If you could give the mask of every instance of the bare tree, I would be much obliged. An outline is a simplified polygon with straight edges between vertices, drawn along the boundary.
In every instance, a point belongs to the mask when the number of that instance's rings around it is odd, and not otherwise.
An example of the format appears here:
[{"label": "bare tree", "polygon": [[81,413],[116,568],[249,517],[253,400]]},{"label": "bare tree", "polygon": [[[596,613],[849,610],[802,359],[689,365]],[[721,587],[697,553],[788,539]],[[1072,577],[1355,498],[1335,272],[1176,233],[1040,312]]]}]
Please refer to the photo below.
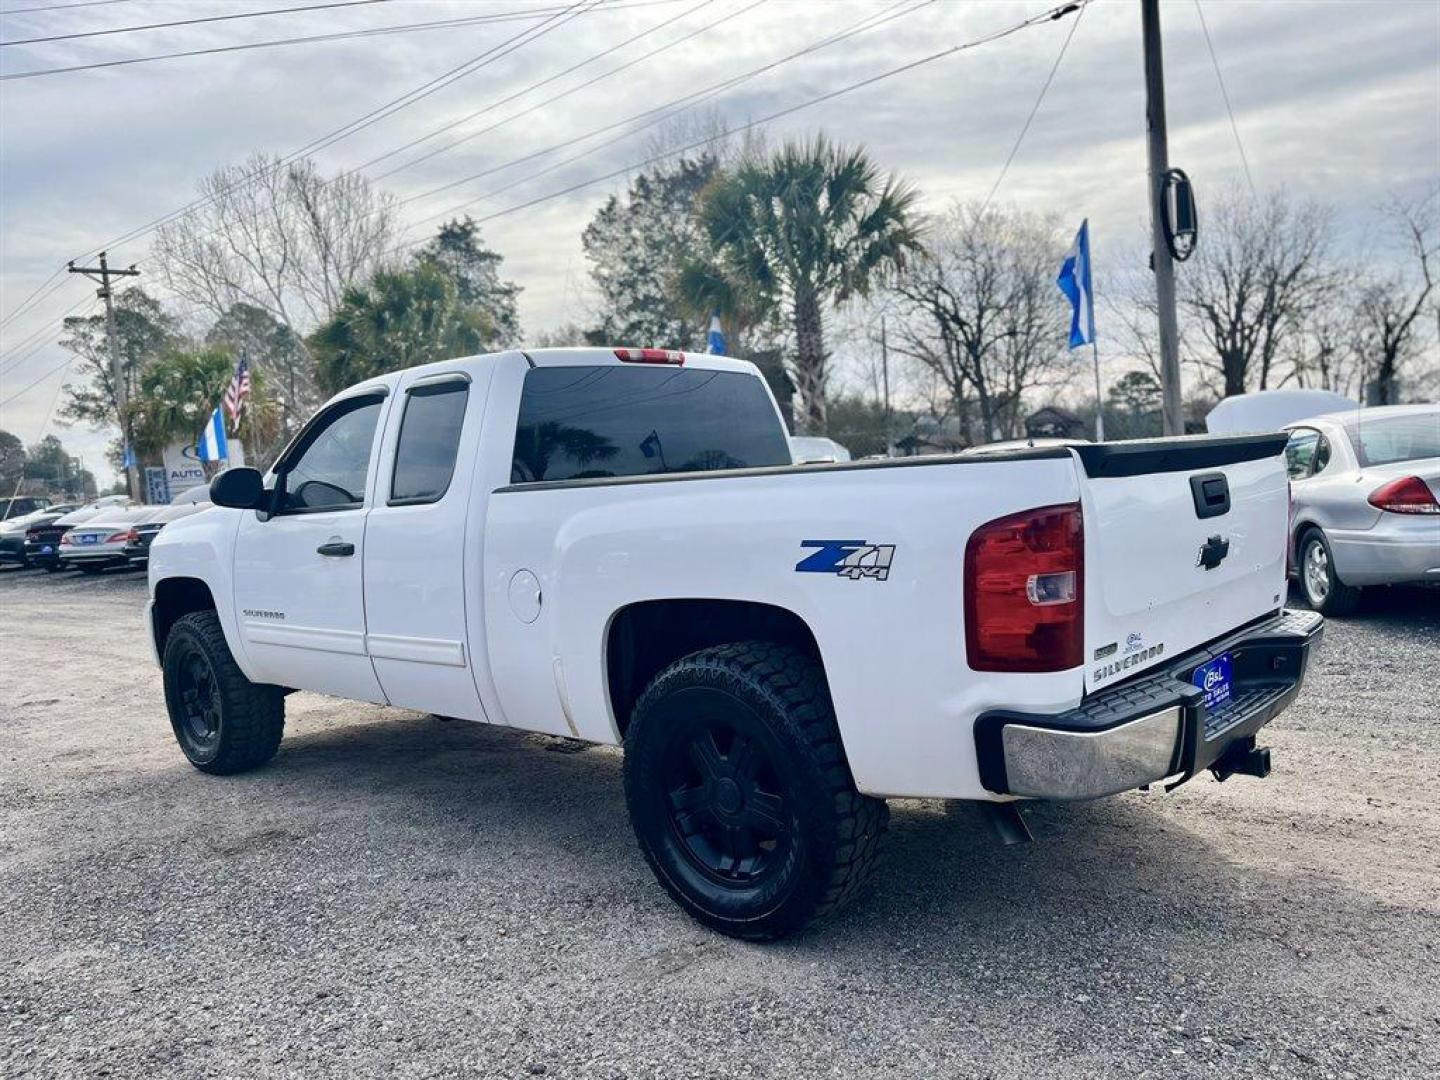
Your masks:
[{"label": "bare tree", "polygon": [[1219,201],[1193,260],[1178,274],[1178,303],[1192,327],[1191,346],[1187,358],[1207,375],[1217,377],[1226,396],[1269,387],[1280,374],[1276,367],[1287,333],[1293,332],[1297,319],[1324,293],[1329,283],[1330,209],[1312,201],[1296,202],[1281,190],[1256,198],[1235,189]]},{"label": "bare tree", "polygon": [[895,350],[913,358],[943,381],[967,441],[987,441],[1016,435],[1022,429],[1022,398],[1029,390],[1068,383],[1072,370],[1065,357],[1065,309],[1053,282],[1064,249],[1053,218],[973,205],[956,205],[931,227],[927,257],[916,261],[894,286],[904,303],[906,317],[895,329]]},{"label": "bare tree", "polygon": [[153,251],[164,281],[175,293],[220,317],[240,302],[260,309],[301,337],[337,308],[346,289],[367,279],[383,262],[396,230],[394,198],[378,192],[362,176],[344,174],[326,182],[308,159],[287,163],[256,153],[242,165],[223,166],[200,183],[201,199],[191,211],[158,229]]},{"label": "bare tree", "polygon": [[1427,328],[1420,320],[1435,289],[1440,252],[1440,185],[1436,185],[1422,198],[1412,201],[1393,200],[1382,212],[1403,239],[1408,263],[1388,271],[1371,270],[1362,283],[1355,313],[1366,383],[1363,389],[1368,404],[1383,405],[1399,402],[1402,374],[1421,355],[1429,356],[1427,376],[1440,366],[1440,340],[1431,340]]}]

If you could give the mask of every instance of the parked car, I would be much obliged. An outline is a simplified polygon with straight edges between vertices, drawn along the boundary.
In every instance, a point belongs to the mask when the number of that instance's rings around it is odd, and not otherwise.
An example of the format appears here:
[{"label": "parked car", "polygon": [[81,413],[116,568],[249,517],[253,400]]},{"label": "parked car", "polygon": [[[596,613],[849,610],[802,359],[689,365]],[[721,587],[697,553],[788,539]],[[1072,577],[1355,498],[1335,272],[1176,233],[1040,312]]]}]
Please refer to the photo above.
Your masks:
[{"label": "parked car", "polygon": [[45,525],[78,508],[74,503],[50,506],[9,520],[0,525],[0,563],[11,563],[26,567],[31,564],[26,549],[26,537],[28,528]]},{"label": "parked car", "polygon": [[88,520],[71,526],[59,540],[59,560],[62,568],[75,568],[87,573],[97,573],[109,567],[128,564],[124,548],[132,524],[148,515],[154,509],[141,504],[106,508]]},{"label": "parked car", "polygon": [[232,774],[264,764],[280,747],[287,689],[301,689],[623,747],[625,795],[639,847],[664,889],[697,919],[729,935],[759,939],[787,934],[846,901],[873,867],[891,796],[979,800],[1015,834],[1023,830],[1015,798],[1088,799],[1203,773],[1265,775],[1270,758],[1256,736],[1297,695],[1324,620],[1317,613],[1284,611],[1287,493],[1282,434],[1041,448],[987,456],[794,465],[778,406],[753,363],[650,349],[512,351],[383,374],[335,396],[304,427],[268,474],[232,467],[210,483],[216,509],[169,524],[151,545],[147,618],[174,735],[190,763],[209,774]]},{"label": "parked car", "polygon": [[789,436],[793,464],[810,464],[847,462],[851,460],[851,452],[845,447],[828,437],[810,436]]},{"label": "parked car", "polygon": [[128,561],[133,565],[142,565],[148,561],[150,547],[160,530],[170,523],[210,507],[208,485],[201,485],[180,493],[172,499],[169,505],[156,508],[132,525],[128,533],[123,551]]},{"label": "parked car", "polygon": [[50,498],[42,496],[20,496],[0,499],[0,522],[5,522],[43,510],[50,506]]},{"label": "parked car", "polygon": [[1361,408],[1359,403],[1335,392],[1313,388],[1286,388],[1265,390],[1233,395],[1222,399],[1206,416],[1206,431],[1212,434],[1230,434],[1277,431],[1286,425],[1311,417]]},{"label": "parked car", "polygon": [[89,520],[111,508],[129,506],[131,501],[127,495],[113,495],[99,498],[50,522],[27,527],[25,543],[26,556],[31,564],[41,566],[49,572],[54,572],[62,568],[60,560],[60,541],[72,526]]},{"label": "parked car", "polygon": [[1364,587],[1389,584],[1440,582],[1440,409],[1440,403],[1369,408],[1316,417],[1287,425],[1286,463],[1292,489],[1291,568],[1309,605],[1329,615],[1353,611]]}]

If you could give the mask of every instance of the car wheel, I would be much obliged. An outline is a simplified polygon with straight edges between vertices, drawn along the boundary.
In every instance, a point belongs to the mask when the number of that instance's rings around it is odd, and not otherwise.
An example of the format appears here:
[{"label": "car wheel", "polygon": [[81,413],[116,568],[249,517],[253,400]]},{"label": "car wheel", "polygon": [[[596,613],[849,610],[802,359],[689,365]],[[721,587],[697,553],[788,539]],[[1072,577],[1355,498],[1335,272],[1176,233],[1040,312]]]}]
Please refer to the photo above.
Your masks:
[{"label": "car wheel", "polygon": [[165,642],[163,670],[166,705],[176,740],[192,765],[207,773],[226,775],[253,769],[272,759],[279,746],[284,727],[284,696],[279,687],[251,683],[236,665],[215,612],[203,611],[182,616],[172,628]]},{"label": "car wheel", "polygon": [[103,564],[85,563],[80,563],[77,568],[83,573],[89,575],[94,575],[102,572],[105,568]]},{"label": "car wheel", "polygon": [[857,792],[843,752],[823,671],[814,659],[796,650],[763,641],[705,649],[671,664],[652,681],[637,704],[625,736],[625,789],[631,822],[645,858],[665,890],[697,920],[728,935],[753,940],[777,938],[800,929],[848,902],[873,868],[888,819],[886,802]]},{"label": "car wheel", "polygon": [[60,564],[56,562],[47,562],[42,565],[47,573],[58,573],[62,568]]},{"label": "car wheel", "polygon": [[1299,575],[1302,591],[1308,604],[1315,610],[1327,615],[1342,615],[1355,610],[1360,598],[1360,589],[1343,584],[1336,575],[1332,553],[1323,533],[1318,529],[1312,529],[1303,536],[1300,547]]}]

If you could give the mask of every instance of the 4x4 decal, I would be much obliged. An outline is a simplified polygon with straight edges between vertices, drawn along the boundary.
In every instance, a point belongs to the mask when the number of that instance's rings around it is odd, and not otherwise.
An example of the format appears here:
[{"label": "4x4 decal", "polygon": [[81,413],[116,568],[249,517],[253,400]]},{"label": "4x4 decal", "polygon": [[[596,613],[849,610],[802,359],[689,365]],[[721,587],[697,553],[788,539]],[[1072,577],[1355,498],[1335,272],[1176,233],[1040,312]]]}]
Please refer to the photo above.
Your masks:
[{"label": "4x4 decal", "polygon": [[801,572],[830,574],[855,580],[870,578],[882,581],[888,579],[896,545],[873,544],[863,540],[803,540],[801,547],[818,549],[796,564],[795,571]]}]

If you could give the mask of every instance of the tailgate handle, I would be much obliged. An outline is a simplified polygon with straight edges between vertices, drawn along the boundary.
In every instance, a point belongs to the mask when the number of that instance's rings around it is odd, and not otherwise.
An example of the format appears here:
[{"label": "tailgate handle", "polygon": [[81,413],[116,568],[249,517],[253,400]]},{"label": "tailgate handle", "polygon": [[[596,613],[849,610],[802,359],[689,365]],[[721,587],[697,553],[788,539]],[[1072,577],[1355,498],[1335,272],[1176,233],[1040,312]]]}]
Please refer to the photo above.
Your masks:
[{"label": "tailgate handle", "polygon": [[1223,472],[1197,474],[1189,479],[1195,510],[1198,518],[1203,519],[1225,515],[1230,510],[1230,500],[1227,477]]}]

